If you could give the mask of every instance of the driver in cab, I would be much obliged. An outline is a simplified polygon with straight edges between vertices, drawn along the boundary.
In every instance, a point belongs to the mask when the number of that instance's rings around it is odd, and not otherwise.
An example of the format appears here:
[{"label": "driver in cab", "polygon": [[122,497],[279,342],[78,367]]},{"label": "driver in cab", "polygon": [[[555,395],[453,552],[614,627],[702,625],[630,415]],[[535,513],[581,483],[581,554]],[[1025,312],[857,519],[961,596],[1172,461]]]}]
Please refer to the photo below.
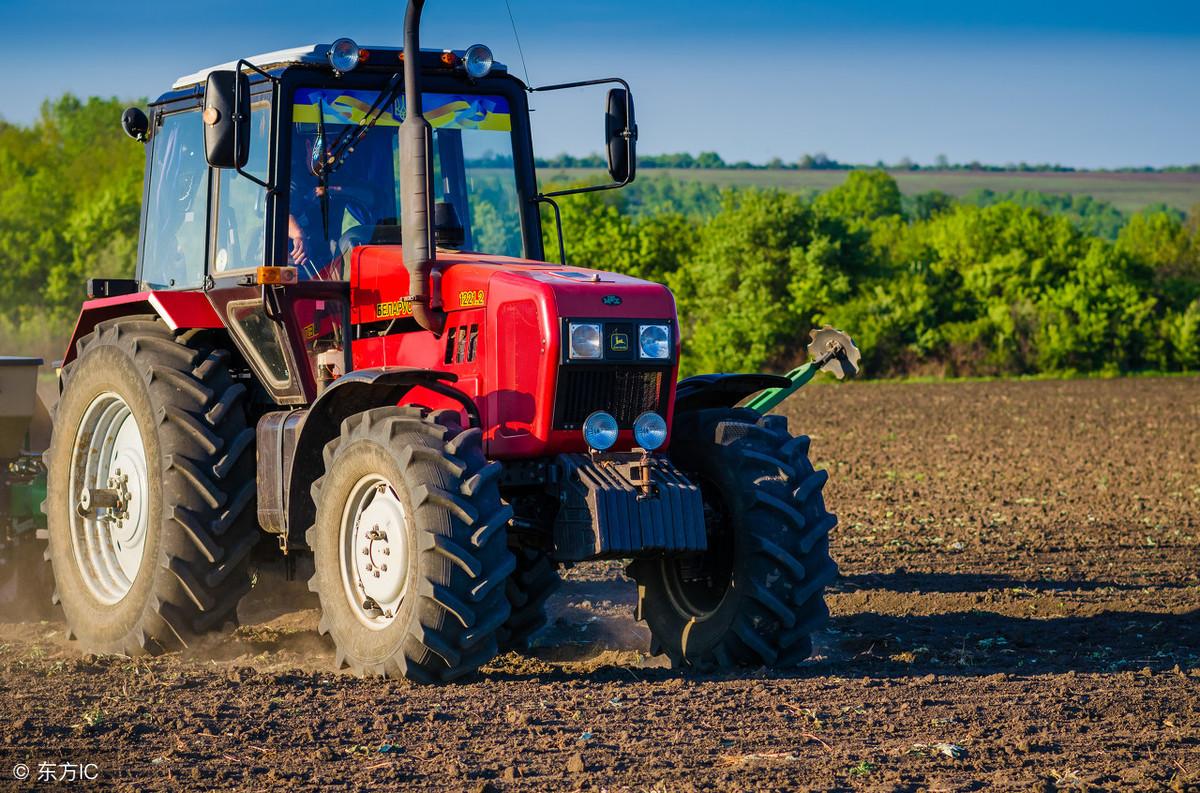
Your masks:
[{"label": "driver in cab", "polygon": [[300,280],[340,280],[343,276],[343,255],[352,247],[343,243],[343,233],[358,227],[370,228],[378,221],[378,213],[374,209],[373,193],[367,180],[351,177],[349,168],[337,171],[338,183],[332,183],[323,136],[318,133],[298,136],[294,147],[288,226],[289,264],[297,267]]}]

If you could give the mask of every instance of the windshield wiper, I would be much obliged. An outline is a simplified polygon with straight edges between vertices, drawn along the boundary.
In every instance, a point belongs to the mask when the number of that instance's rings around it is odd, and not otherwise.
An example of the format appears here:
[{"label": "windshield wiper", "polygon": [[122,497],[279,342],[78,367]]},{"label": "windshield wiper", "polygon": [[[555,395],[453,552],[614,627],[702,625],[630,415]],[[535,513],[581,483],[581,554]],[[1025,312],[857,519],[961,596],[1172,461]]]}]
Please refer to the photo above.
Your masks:
[{"label": "windshield wiper", "polygon": [[318,97],[317,137],[315,142],[310,160],[310,168],[318,180],[318,196],[320,200],[322,217],[324,240],[329,238],[329,215],[328,178],[329,170],[325,166],[327,159],[325,144],[325,135],[323,98]]},{"label": "windshield wiper", "polygon": [[401,87],[402,73],[395,73],[386,91],[380,93],[376,100],[357,125],[342,132],[325,157],[318,175],[326,178],[341,166],[349,154],[353,153],[354,147],[376,123],[382,115],[385,108],[395,100]]}]

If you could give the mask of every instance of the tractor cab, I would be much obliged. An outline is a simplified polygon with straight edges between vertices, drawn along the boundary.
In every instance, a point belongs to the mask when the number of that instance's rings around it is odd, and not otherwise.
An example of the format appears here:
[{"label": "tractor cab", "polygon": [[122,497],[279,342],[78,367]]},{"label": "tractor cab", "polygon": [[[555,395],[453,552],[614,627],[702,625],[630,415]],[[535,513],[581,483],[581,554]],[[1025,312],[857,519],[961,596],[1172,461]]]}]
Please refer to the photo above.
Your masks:
[{"label": "tractor cab", "polygon": [[[268,266],[295,266],[300,280],[345,280],[345,254],[356,244],[401,242],[401,125],[406,115],[402,48],[360,47],[344,38],[333,45],[303,47],[245,59],[239,85],[227,77],[237,62],[184,76],[153,105],[151,174],[164,201],[147,208],[147,247],[140,278],[149,285],[199,286],[206,274],[214,280]],[[437,243],[447,247],[502,255],[542,258],[537,213],[524,211],[536,194],[525,87],[481,45],[466,51],[423,51],[420,58],[425,81],[421,107],[432,128]],[[193,212],[190,184],[207,176],[209,151],[216,156],[218,169],[209,193],[211,212],[191,215],[198,226],[212,214],[211,242],[205,257],[199,250],[206,236],[180,216]],[[162,255],[163,244],[185,251],[183,260]],[[249,118],[234,117],[234,102],[244,103]]]},{"label": "tractor cab", "polygon": [[[261,55],[183,76],[151,106],[149,118],[126,117],[126,131],[148,144],[146,197],[136,282],[125,289],[206,292],[278,403],[310,402],[332,378],[353,368],[349,321],[353,250],[368,245],[402,246],[401,126],[406,114],[402,48],[361,47],[343,38],[333,45],[315,45]],[[543,257],[525,87],[481,45],[463,51],[422,51],[419,60],[425,83],[420,102],[432,129],[433,237],[437,248],[537,260]],[[370,304],[400,303],[406,293]]]},{"label": "tractor cab", "polygon": [[[275,403],[309,404],[342,374],[368,365],[413,364],[383,350],[401,341],[356,343],[430,328],[419,320],[422,308],[441,317],[449,307],[483,307],[492,271],[543,261],[540,203],[553,203],[553,197],[538,194],[529,124],[528,89],[481,44],[462,50],[422,50],[412,67],[419,73],[421,118],[428,124],[428,218],[414,236],[429,237],[428,260],[439,255],[445,262],[411,284],[404,251],[404,122],[408,114],[404,48],[360,46],[345,38],[331,45],[313,45],[256,56],[184,76],[152,104],[148,119],[132,108],[124,120],[126,131],[148,145],[146,195],[136,281],[124,285],[124,291],[202,291]],[[628,89],[611,90],[604,125],[615,156],[611,188],[631,181],[635,128]],[[485,268],[469,279],[461,268],[451,291],[428,288],[448,275],[457,259]],[[420,364],[436,366],[428,339],[415,354],[410,339],[404,355],[416,354]],[[430,293],[414,313],[411,297],[421,287]],[[536,89],[551,90],[620,80],[602,80]],[[462,334],[478,336],[480,323],[472,321]]]}]

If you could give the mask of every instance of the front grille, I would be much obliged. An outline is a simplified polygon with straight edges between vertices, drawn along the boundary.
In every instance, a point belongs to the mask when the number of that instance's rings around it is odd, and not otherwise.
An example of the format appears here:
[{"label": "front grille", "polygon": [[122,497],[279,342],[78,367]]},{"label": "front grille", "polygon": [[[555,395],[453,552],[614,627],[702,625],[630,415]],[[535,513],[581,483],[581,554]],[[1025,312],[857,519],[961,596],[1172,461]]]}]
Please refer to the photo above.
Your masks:
[{"label": "front grille", "polygon": [[560,367],[555,404],[554,428],[564,430],[579,429],[588,415],[597,410],[604,410],[614,416],[622,429],[631,429],[634,421],[642,412],[652,410],[664,415],[669,368],[630,368],[618,366],[584,366],[574,365]]}]

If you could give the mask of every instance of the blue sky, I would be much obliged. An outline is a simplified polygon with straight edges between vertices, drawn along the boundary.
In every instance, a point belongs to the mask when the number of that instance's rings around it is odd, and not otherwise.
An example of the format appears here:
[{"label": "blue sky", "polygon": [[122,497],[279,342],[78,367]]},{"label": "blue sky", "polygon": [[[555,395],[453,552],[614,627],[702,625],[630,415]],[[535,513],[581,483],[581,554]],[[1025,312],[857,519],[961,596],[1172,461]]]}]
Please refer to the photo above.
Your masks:
[{"label": "blue sky", "polygon": [[[644,153],[715,150],[730,160],[796,159],[806,151],[853,162],[894,161],[906,156],[925,163],[944,153],[951,161],[1056,162],[1079,167],[1200,163],[1200,3],[1012,2],[981,4],[949,0],[823,3],[770,0],[611,0],[605,2],[510,0],[533,84],[620,74],[633,83]],[[156,95],[180,74],[240,56],[348,35],[365,44],[399,43],[404,2],[295,2],[97,3],[74,0],[0,1],[0,115],[11,121],[31,121],[42,99],[67,91],[127,97]],[[503,0],[428,0],[423,44],[456,48],[482,40],[519,75],[522,67]],[[544,155],[598,151],[602,140],[601,92],[535,98],[535,147]]]}]

